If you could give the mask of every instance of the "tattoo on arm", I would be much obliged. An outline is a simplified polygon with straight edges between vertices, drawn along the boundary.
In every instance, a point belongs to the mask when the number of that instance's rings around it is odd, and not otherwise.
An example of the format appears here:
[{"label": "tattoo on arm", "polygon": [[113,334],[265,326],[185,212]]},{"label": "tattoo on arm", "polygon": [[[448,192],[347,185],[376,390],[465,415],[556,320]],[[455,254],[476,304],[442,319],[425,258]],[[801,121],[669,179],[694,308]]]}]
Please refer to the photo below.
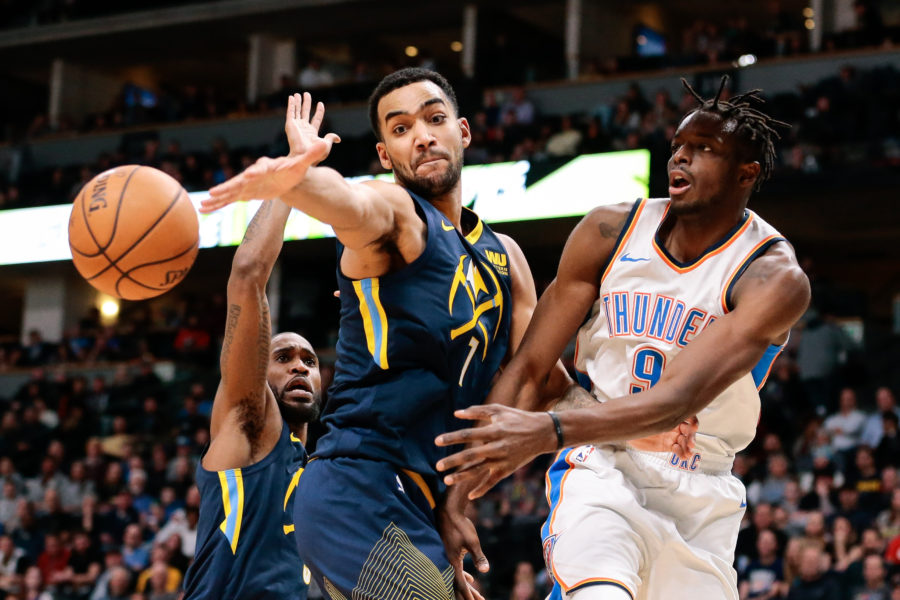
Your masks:
[{"label": "tattoo on arm", "polygon": [[[231,304],[228,309],[221,358],[221,363],[226,363],[228,359],[241,311],[241,306],[237,304]],[[224,382],[227,373],[223,369],[221,376]]]},{"label": "tattoo on arm", "polygon": [[255,236],[260,226],[260,221],[272,210],[272,202],[263,201],[247,228],[241,242],[242,246],[244,242],[252,240]]},{"label": "tattoo on arm", "polygon": [[628,217],[626,214],[616,223],[602,222],[598,224],[598,229],[600,233],[601,237],[615,239],[618,237],[622,230]]},{"label": "tattoo on arm", "polygon": [[264,381],[267,370],[269,358],[270,342],[271,330],[270,315],[267,303],[265,299],[265,292],[263,289],[260,293],[262,297],[259,302],[260,312],[258,327],[257,366],[257,373],[262,373]]},{"label": "tattoo on arm", "polygon": [[592,395],[579,385],[571,385],[560,400],[556,404],[552,410],[559,411],[590,407],[596,405],[597,401]]}]

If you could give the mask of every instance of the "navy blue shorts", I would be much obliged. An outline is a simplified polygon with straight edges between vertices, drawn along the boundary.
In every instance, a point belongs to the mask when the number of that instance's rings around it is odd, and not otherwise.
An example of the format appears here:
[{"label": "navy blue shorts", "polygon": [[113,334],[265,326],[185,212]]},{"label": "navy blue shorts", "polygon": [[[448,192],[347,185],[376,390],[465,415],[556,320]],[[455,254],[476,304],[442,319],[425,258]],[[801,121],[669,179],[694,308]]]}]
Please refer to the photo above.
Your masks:
[{"label": "navy blue shorts", "polygon": [[312,459],[299,479],[294,505],[295,534],[301,557],[327,598],[334,600],[359,599],[400,600],[410,598],[453,599],[453,572],[436,527],[432,492],[420,475],[402,470],[386,462],[365,459],[337,457]]}]

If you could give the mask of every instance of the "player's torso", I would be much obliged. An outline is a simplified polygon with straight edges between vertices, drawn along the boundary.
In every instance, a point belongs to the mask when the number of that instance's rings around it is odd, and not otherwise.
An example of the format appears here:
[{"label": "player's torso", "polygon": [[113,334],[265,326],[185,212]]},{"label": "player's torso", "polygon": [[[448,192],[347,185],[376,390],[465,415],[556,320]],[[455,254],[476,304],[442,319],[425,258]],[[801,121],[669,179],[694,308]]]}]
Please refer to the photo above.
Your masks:
[{"label": "player's torso", "polygon": [[293,436],[285,426],[275,447],[263,460],[248,467],[221,471],[208,471],[198,466],[196,477],[201,496],[201,503],[194,563],[188,571],[185,582],[185,598],[264,598],[305,599],[309,576],[299,557],[293,531],[293,493],[306,460],[306,452],[300,440]]},{"label": "player's torso", "polygon": [[422,474],[433,473],[440,451],[432,441],[439,433],[459,427],[451,412],[483,401],[493,377],[507,351],[510,308],[510,267],[506,249],[496,235],[470,211],[463,209],[463,223],[473,227],[464,237],[429,202],[414,198],[419,213],[427,225],[427,243],[422,255],[403,269],[378,278],[350,280],[337,273],[341,299],[341,320],[334,379],[323,418],[330,430],[317,444],[317,456],[360,456],[385,459]]},{"label": "player's torso", "polygon": [[[599,296],[577,337],[576,369],[589,377],[593,394],[601,401],[649,389],[658,381],[667,364],[701,332],[732,309],[731,296],[733,285],[752,260],[783,239],[777,231],[749,210],[733,229],[694,261],[682,263],[670,256],[656,236],[668,208],[668,199],[646,199],[637,202],[602,278]],[[768,362],[733,384],[699,414],[698,451],[729,456],[752,441],[759,414],[759,389],[777,352],[769,352],[765,358]]]}]

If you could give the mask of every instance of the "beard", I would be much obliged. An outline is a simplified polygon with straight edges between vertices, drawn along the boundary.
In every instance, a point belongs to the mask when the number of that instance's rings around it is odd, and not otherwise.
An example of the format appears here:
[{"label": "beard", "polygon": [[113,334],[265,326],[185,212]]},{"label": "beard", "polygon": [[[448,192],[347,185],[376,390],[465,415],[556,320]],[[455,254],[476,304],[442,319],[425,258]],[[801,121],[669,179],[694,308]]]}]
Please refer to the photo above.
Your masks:
[{"label": "beard", "polygon": [[421,177],[416,175],[414,170],[407,171],[406,168],[397,168],[396,163],[394,173],[397,183],[417,195],[427,199],[435,198],[444,195],[454,188],[460,180],[462,165],[462,150],[461,147],[454,158],[447,154],[428,154],[427,157],[439,157],[448,160],[448,168],[441,174]]},{"label": "beard", "polygon": [[291,427],[300,426],[304,424],[313,422],[318,418],[321,410],[321,393],[317,393],[313,394],[313,401],[308,403],[301,403],[287,402],[284,398],[285,390],[278,391],[272,389],[280,412],[285,422]]}]

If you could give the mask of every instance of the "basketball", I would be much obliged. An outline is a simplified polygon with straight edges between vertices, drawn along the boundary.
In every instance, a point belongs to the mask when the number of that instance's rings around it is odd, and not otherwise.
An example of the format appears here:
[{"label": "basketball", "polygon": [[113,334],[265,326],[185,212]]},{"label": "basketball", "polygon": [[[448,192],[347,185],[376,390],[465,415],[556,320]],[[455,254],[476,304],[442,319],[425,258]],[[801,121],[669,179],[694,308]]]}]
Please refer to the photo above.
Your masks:
[{"label": "basketball", "polygon": [[183,280],[197,256],[199,245],[199,223],[197,214],[185,190],[176,180],[164,172],[147,166],[125,165],[104,171],[87,183],[74,201],[68,225],[69,244],[76,270],[96,289],[121,299],[136,300],[154,297],[166,292]]}]

